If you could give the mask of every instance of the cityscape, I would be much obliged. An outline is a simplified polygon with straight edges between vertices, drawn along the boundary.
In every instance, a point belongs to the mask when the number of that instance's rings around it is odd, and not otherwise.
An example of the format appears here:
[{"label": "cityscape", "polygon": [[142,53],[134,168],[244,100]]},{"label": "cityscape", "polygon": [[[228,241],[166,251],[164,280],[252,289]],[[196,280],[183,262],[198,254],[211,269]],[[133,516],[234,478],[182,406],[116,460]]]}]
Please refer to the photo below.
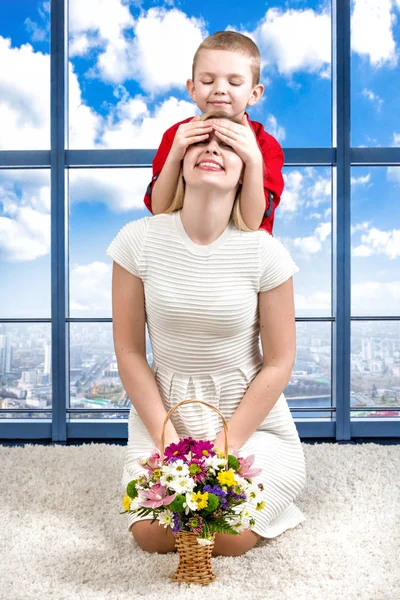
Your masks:
[{"label": "cityscape", "polygon": [[[2,419],[51,419],[52,394],[51,345],[51,328],[49,323],[0,324],[0,406]],[[112,337],[112,324],[108,322],[90,323],[76,322],[69,324],[69,409],[80,409],[70,414],[70,419],[126,419],[130,401],[124,390],[119,377]],[[398,418],[400,414],[397,410],[384,410],[400,405],[400,321],[358,321],[352,323],[351,358],[351,418],[376,417]],[[331,322],[297,322],[297,349],[296,360],[290,381],[284,392],[294,419],[335,419],[335,413],[331,395],[332,386],[331,363]],[[152,361],[151,344],[147,339],[147,359],[150,365]],[[333,408],[322,412],[321,408]]]}]

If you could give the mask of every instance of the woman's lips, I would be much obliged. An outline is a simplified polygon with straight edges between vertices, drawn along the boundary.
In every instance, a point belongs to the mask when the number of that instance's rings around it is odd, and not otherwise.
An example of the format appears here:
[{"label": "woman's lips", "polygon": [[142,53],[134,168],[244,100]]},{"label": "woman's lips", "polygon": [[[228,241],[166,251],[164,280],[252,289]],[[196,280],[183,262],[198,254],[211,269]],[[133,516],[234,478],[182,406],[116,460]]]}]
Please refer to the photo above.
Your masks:
[{"label": "woman's lips", "polygon": [[199,165],[196,167],[202,170],[205,170],[215,172],[223,172],[223,169],[220,169],[205,165]]}]

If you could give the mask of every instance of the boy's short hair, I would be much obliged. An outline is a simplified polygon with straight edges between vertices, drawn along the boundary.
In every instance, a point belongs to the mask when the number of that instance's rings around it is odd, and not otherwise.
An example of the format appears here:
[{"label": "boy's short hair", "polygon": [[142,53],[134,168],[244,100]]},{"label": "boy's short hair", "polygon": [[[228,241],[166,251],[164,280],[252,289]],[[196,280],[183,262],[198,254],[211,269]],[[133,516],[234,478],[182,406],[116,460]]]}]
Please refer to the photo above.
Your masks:
[{"label": "boy's short hair", "polygon": [[234,31],[219,31],[205,38],[196,51],[193,59],[192,70],[192,78],[194,81],[194,76],[196,64],[200,51],[205,49],[212,50],[222,50],[236,52],[240,53],[248,57],[251,61],[251,68],[253,76],[253,85],[258,85],[260,78],[260,69],[261,61],[259,49],[253,40],[244,35]]}]

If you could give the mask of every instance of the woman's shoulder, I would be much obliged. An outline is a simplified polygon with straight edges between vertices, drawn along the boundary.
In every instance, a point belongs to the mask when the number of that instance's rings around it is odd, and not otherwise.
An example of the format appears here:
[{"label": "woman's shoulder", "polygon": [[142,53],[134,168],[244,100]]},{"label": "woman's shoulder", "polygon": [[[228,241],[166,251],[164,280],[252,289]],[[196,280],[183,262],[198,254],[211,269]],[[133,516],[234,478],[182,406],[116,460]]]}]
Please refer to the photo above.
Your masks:
[{"label": "woman's shoulder", "polygon": [[165,225],[169,223],[171,219],[171,215],[163,214],[158,214],[160,215],[147,216],[127,222],[120,230],[123,231],[127,234],[129,234],[137,236],[141,236],[145,235],[147,231],[157,230],[164,227]]}]

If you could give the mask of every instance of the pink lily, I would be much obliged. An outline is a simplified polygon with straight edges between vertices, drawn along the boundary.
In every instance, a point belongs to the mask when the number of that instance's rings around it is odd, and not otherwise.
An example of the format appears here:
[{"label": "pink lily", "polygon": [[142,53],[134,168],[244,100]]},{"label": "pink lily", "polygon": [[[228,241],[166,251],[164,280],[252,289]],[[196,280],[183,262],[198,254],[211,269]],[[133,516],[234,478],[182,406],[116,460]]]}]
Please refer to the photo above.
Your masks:
[{"label": "pink lily", "polygon": [[252,478],[258,475],[262,472],[262,468],[251,468],[253,464],[255,459],[254,453],[246,458],[238,457],[239,465],[239,470],[237,471],[240,476],[244,478]]},{"label": "pink lily", "polygon": [[176,497],[177,493],[170,495],[166,496],[166,492],[167,488],[159,483],[155,483],[150,490],[140,490],[140,495],[148,499],[140,502],[140,506],[153,508],[157,508],[161,506],[166,506],[170,504]]},{"label": "pink lily", "polygon": [[150,457],[146,459],[148,463],[144,465],[141,463],[142,459],[140,457],[137,462],[145,469],[151,474],[152,474],[155,469],[159,469],[161,466],[160,455],[156,450]]}]

